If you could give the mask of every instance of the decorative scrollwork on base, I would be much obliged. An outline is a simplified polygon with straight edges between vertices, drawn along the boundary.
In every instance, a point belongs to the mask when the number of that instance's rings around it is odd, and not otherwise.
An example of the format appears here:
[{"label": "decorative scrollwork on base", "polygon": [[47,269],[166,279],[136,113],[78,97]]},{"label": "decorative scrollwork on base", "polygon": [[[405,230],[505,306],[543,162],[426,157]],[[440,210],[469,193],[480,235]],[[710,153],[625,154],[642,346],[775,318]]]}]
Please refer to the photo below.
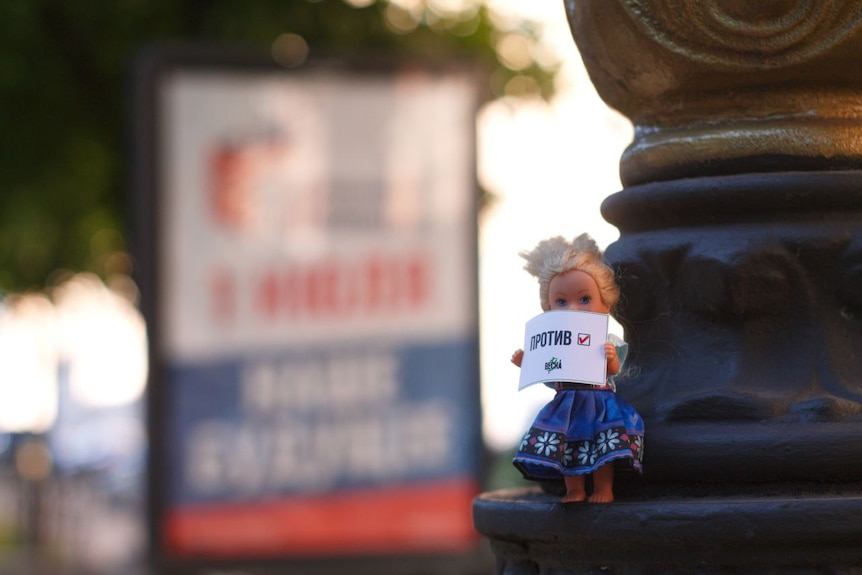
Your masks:
[{"label": "decorative scrollwork on base", "polygon": [[738,68],[779,68],[805,61],[823,53],[843,41],[862,25],[862,3],[855,0],[773,0],[762,2],[747,0],[620,0],[623,7],[633,19],[649,36],[669,50],[695,61]]}]

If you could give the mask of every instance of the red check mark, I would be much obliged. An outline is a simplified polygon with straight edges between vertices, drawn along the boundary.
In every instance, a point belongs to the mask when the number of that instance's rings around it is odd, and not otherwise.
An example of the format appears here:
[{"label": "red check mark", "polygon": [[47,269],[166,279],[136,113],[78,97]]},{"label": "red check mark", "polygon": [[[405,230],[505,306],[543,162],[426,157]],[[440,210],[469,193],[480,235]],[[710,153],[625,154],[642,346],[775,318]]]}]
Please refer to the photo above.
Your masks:
[{"label": "red check mark", "polygon": [[590,344],[590,334],[586,334],[580,333],[578,335],[577,342],[578,340],[578,345],[587,346],[591,345]]}]

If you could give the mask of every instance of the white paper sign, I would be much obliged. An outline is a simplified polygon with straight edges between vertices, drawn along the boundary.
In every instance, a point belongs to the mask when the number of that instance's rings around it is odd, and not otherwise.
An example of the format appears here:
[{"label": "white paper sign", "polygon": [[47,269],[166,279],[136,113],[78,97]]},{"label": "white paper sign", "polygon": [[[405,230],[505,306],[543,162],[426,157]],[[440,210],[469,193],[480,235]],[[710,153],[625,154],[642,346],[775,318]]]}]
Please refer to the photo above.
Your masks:
[{"label": "white paper sign", "polygon": [[519,389],[541,382],[571,382],[601,385],[606,383],[607,360],[604,346],[607,340],[609,315],[591,312],[569,311],[550,311],[540,314],[526,323]]}]

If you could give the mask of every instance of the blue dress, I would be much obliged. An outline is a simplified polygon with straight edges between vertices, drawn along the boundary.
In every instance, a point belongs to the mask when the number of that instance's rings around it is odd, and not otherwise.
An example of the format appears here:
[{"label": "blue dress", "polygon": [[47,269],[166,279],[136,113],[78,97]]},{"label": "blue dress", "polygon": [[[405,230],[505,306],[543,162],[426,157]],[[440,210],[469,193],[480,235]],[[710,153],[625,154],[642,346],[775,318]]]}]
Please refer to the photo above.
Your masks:
[{"label": "blue dress", "polygon": [[[577,389],[559,389],[552,400],[544,406],[525,435],[512,462],[527,479],[536,480],[558,479],[562,477],[590,474],[609,462],[630,466],[642,472],[644,436],[644,422],[640,415],[624,400],[616,395],[613,378],[609,376],[607,386],[572,385],[561,384],[556,387],[573,387]],[[621,366],[625,359],[628,346],[624,341],[612,335],[607,339],[615,344]]]}]

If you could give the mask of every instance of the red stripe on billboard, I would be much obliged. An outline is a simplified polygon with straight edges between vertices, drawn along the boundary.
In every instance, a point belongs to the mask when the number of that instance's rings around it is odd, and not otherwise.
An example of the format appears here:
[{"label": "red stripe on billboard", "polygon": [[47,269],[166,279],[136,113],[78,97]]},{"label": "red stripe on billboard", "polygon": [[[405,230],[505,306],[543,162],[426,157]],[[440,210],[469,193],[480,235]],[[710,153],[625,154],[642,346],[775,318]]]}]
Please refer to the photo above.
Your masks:
[{"label": "red stripe on billboard", "polygon": [[474,546],[478,537],[472,525],[471,504],[479,489],[474,480],[466,479],[364,491],[341,492],[317,497],[299,497],[269,501],[174,508],[165,518],[164,533],[166,548],[177,556],[240,557],[252,556],[315,555],[466,551]]}]

